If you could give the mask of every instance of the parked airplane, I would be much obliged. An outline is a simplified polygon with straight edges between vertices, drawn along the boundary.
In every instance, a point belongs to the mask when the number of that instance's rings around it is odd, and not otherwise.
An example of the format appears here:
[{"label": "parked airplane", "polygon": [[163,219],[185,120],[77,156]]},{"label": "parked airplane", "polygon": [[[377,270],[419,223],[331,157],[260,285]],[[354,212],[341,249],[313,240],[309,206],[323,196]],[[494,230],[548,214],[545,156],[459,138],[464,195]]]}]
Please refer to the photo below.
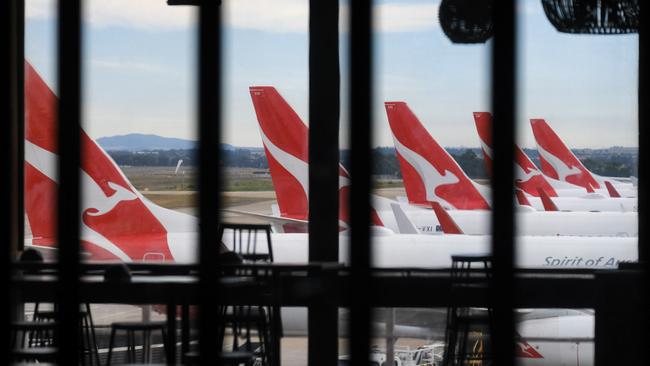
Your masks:
[{"label": "parked airplane", "polygon": [[[620,197],[619,193],[613,185],[606,187],[591,190],[563,181],[558,180],[542,174],[531,160],[519,146],[515,144],[515,151],[516,187],[522,190],[529,195],[539,197],[539,189],[543,190],[551,197],[578,197],[587,198],[603,196]],[[491,134],[493,119],[491,113],[487,112],[474,112],[473,114],[482,149],[485,163],[489,174],[491,174],[492,154],[492,143]]]},{"label": "parked airplane", "polygon": [[582,187],[591,192],[597,189],[604,189],[607,181],[616,188],[624,196],[631,196],[636,197],[637,191],[632,183],[624,183],[619,181],[614,177],[604,177],[590,172],[564,143],[560,138],[544,119],[531,119],[530,122],[539,152],[542,171],[546,176],[578,186]]},{"label": "parked airplane", "polygon": [[[471,180],[462,170],[448,152],[435,141],[405,102],[386,102],[385,106],[401,168],[408,199],[410,203],[427,207],[431,201],[438,201],[447,208],[466,210],[489,209],[490,189]],[[613,198],[593,195],[588,198],[566,197],[555,197],[554,201],[561,211],[637,211],[637,200],[633,198]],[[536,210],[544,210],[540,197],[531,197],[527,198]]]},{"label": "parked airplane", "polygon": [[[260,217],[276,224],[276,228],[283,232],[306,232],[306,225],[308,217],[308,171],[309,167],[308,152],[308,128],[298,115],[273,86],[251,86],[250,93],[260,128],[260,133],[269,166],[278,205],[273,207],[273,215],[262,215],[254,213],[237,211],[237,213]],[[372,195],[373,206],[371,219],[375,233],[404,232],[399,226],[391,206],[397,202],[383,197]],[[347,227],[349,216],[348,201],[350,178],[346,169],[339,163],[339,220],[342,228]],[[428,227],[435,227],[435,219],[428,214]]]},{"label": "parked airplane", "polygon": [[[519,365],[594,365],[594,313],[588,310],[558,309],[538,309],[530,310],[522,309],[517,312],[517,331],[519,339],[516,343],[516,354]],[[453,236],[464,235],[449,214],[439,203],[434,202],[432,206],[446,234]],[[483,311],[481,308],[475,311]]]},{"label": "parked airplane", "polygon": [[[308,146],[308,128],[292,108],[273,87],[256,87],[249,88],[260,126],[260,133],[268,160],[279,209],[275,209],[275,216],[238,212],[245,214],[265,218],[275,222],[279,221],[284,232],[292,232],[295,224],[284,222],[282,218],[307,220],[308,162],[307,156]],[[636,236],[638,229],[636,214],[615,212],[601,213],[554,213],[539,212],[532,209],[522,211],[518,216],[522,235]],[[375,226],[382,224],[397,233],[408,234],[440,234],[441,230],[436,218],[429,209],[402,204],[385,198],[374,197],[375,204],[381,207],[374,211]],[[467,234],[485,235],[490,233],[490,212],[485,210],[455,210],[450,213]],[[346,170],[340,165],[340,218],[347,217],[347,197],[349,177]],[[304,227],[297,232],[305,232]],[[459,167],[457,172],[462,173]]]},{"label": "parked airplane", "polygon": [[[152,259],[191,264],[197,260],[197,220],[192,216],[163,208],[149,201],[134,188],[112,159],[82,130],[81,132],[83,159],[81,166],[82,186],[81,232],[82,248],[85,260],[119,260],[128,262]],[[45,250],[56,250],[55,231],[55,202],[57,185],[56,97],[30,65],[26,62],[25,69],[26,112],[25,149],[26,213],[31,235],[24,240],[27,246]],[[565,268],[615,268],[619,261],[637,260],[637,240],[627,238],[523,237],[519,241],[517,264],[521,267]],[[375,237],[373,243],[373,265],[379,267],[450,267],[450,254],[482,253],[489,250],[489,238],[484,236],[450,235],[446,236],[395,235]],[[272,234],[275,261],[285,263],[306,263],[308,258],[307,234]],[[307,322],[299,314],[289,311],[283,314],[284,324],[294,326],[284,328],[288,333],[304,331]],[[348,236],[343,232],[339,249],[341,262],[348,262]]]}]

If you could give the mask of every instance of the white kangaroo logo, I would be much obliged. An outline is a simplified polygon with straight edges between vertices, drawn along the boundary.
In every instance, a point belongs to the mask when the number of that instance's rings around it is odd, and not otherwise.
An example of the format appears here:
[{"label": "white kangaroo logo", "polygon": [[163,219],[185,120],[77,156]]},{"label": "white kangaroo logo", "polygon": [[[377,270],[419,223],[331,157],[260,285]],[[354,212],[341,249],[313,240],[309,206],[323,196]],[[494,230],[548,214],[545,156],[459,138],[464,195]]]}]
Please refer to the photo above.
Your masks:
[{"label": "white kangaroo logo", "polygon": [[[120,202],[127,200],[133,200],[139,198],[133,192],[111,182],[107,182],[109,186],[117,192],[108,197],[92,178],[85,171],[81,170],[81,184],[83,188],[83,194],[81,202],[83,206],[81,212],[93,216],[98,216],[103,215],[109,212]],[[25,139],[25,159],[28,163],[55,183],[58,183],[57,170],[56,168],[58,157],[57,155],[38,146]],[[97,232],[88,226],[84,220],[82,220],[81,238],[98,246],[112,253],[122,260],[126,261],[130,261],[129,256],[103,235]]]},{"label": "white kangaroo logo", "polygon": [[531,167],[525,167],[521,162],[517,161],[516,168],[517,166],[516,176],[516,180],[523,182],[525,182],[541,174],[538,170]]},{"label": "white kangaroo logo", "polygon": [[275,159],[288,171],[296,178],[303,189],[307,198],[309,195],[309,167],[307,163],[292,155],[284,151],[271,142],[271,141],[260,128],[260,132],[264,145]]},{"label": "white kangaroo logo", "polygon": [[441,175],[436,168],[427,160],[420,155],[400,143],[398,139],[394,136],[394,142],[397,150],[404,159],[417,171],[423,182],[425,187],[427,201],[443,201],[449,206],[454,207],[443,198],[438,196],[435,191],[437,187],[445,185],[458,183],[460,180],[455,174],[450,171],[445,169]]},{"label": "white kangaroo logo", "polygon": [[581,170],[574,166],[569,166],[559,158],[547,151],[538,144],[538,151],[541,156],[553,167],[556,172],[558,176],[558,180],[566,181],[566,177],[582,173]]},{"label": "white kangaroo logo", "polygon": [[83,183],[84,189],[84,197],[83,201],[86,208],[84,211],[85,214],[96,217],[104,215],[109,212],[122,201],[131,201],[138,198],[133,192],[119,185],[112,182],[107,183],[109,187],[116,191],[112,195],[107,196],[94,180],[84,172],[83,175],[84,179]]}]

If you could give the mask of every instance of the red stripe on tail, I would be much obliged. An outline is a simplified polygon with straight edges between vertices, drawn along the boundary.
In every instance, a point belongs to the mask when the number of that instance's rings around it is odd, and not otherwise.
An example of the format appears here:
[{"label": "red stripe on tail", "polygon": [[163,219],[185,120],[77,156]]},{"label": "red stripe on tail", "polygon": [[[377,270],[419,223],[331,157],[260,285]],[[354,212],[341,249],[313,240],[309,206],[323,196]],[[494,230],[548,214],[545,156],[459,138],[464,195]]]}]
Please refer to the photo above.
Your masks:
[{"label": "red stripe on tail", "polygon": [[539,195],[541,199],[545,211],[559,211],[557,207],[550,197],[545,193],[542,189],[538,188]]},{"label": "red stripe on tail", "polygon": [[526,206],[532,206],[522,190],[517,189],[515,193],[518,201],[519,205]]},{"label": "red stripe on tail", "polygon": [[605,181],[605,185],[607,189],[610,196],[610,197],[615,198],[619,198],[621,197],[620,193],[616,190],[612,183],[608,181]]},{"label": "red stripe on tail", "polygon": [[442,229],[445,234],[463,234],[462,230],[459,227],[456,223],[442,206],[437,202],[431,202],[431,206],[433,209],[437,217]]}]

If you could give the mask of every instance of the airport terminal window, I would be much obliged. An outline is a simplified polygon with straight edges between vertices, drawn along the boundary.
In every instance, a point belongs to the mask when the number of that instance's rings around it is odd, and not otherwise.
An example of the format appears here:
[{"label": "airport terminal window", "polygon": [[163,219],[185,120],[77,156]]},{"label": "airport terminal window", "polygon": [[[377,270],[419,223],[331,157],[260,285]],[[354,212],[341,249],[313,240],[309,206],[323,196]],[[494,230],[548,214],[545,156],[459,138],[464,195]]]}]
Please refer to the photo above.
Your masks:
[{"label": "airport terminal window", "polygon": [[[460,0],[322,2],[317,0],[237,1],[151,0],[138,5],[100,1],[26,1],[9,1],[6,34],[11,57],[4,101],[10,126],[3,163],[11,168],[4,209],[16,218],[25,217],[25,248],[7,247],[7,280],[17,295],[5,311],[9,339],[30,339],[26,347],[7,342],[0,355],[4,360],[72,363],[128,360],[128,347],[137,347],[136,359],[219,365],[232,356],[264,364],[458,364],[492,361],[504,365],[533,360],[638,361],[646,314],[642,309],[645,289],[642,246],[645,194],[642,168],[646,88],[644,33],[639,36],[639,3],[630,1],[584,3],[547,0],[480,3]],[[23,242],[18,218],[1,226],[6,243]],[[119,335],[143,332],[148,341]],[[615,340],[595,336],[620,331]],[[619,341],[631,350],[621,355]]]}]

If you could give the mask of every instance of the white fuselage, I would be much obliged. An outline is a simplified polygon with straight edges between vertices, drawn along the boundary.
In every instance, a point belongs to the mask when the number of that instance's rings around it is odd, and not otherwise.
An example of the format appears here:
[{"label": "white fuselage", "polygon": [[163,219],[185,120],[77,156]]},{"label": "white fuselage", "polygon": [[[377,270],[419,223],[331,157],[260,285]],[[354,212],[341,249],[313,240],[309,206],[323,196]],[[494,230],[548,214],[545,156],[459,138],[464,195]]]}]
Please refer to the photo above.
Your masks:
[{"label": "white fuselage", "polygon": [[517,358],[517,364],[523,366],[594,366],[594,350],[595,318],[592,314],[586,313],[580,313],[535,319],[518,321],[517,329],[522,338],[532,347],[544,358]]},{"label": "white fuselage", "polygon": [[[634,212],[550,212],[532,210],[530,211],[517,211],[516,216],[517,232],[523,236],[605,236],[634,237],[638,236],[638,214]],[[491,212],[486,210],[449,210],[447,212],[465,234],[472,235],[490,235]],[[442,232],[437,218],[432,210],[402,204],[401,206],[410,220],[422,234],[441,234]],[[395,232],[400,232],[392,212],[378,211],[384,225]]]},{"label": "white fuselage", "polygon": [[[579,197],[551,197],[552,200],[560,211],[602,211],[625,212],[631,211],[638,212],[638,202],[637,198],[622,197],[620,198],[610,198],[607,194],[593,193],[586,193]],[[539,197],[527,195],[526,197],[534,209],[540,211],[544,211],[544,205]],[[474,182],[474,185],[484,198],[490,203],[491,190],[489,186],[479,184]]]}]

